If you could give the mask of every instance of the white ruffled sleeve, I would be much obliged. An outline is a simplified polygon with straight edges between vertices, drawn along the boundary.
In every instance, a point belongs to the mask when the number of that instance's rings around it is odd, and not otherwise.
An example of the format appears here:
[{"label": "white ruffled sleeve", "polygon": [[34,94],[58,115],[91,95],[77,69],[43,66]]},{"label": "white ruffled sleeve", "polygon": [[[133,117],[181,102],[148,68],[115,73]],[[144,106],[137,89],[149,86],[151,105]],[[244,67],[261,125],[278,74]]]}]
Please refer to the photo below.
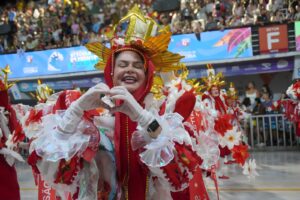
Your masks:
[{"label": "white ruffled sleeve", "polygon": [[[84,134],[83,130],[89,126],[85,121],[81,121],[75,120],[72,126],[71,125],[72,118],[70,115],[66,117],[64,112],[59,112],[55,114],[50,114],[42,117],[42,123],[40,134],[38,138],[33,141],[30,147],[30,151],[31,153],[34,149],[38,155],[48,161],[56,162],[62,159],[69,160],[77,153],[82,153],[87,147],[90,139],[90,135]],[[63,127],[70,127],[70,129],[64,129],[63,133],[58,127],[58,124],[63,124]],[[65,134],[65,130],[72,130],[72,134]],[[68,119],[65,122],[64,119]]]},{"label": "white ruffled sleeve", "polygon": [[[171,113],[173,114],[168,114],[161,116],[156,115],[155,118],[159,123],[162,130],[158,137],[154,139],[149,137],[147,131],[138,126],[138,131],[134,133],[132,140],[132,145],[133,149],[140,148],[145,143],[144,149],[146,149],[141,153],[139,155],[143,163],[150,167],[162,167],[168,165],[174,157],[175,144],[174,142],[181,144],[185,143],[185,145],[191,145],[192,143],[188,133],[187,133],[182,124],[183,119],[180,115],[176,113]],[[140,138],[143,137],[145,142],[141,143],[142,139]]]}]

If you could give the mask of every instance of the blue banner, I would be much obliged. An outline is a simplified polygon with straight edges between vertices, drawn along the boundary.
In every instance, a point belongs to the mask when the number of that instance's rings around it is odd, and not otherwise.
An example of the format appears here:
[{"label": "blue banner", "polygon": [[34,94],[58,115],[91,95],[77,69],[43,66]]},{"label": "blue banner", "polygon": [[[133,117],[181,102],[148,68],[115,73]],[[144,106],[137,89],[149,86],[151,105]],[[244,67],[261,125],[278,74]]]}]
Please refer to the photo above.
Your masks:
[{"label": "blue banner", "polygon": [[[98,61],[98,57],[90,52],[85,47],[82,46],[78,47],[55,49],[42,51],[26,52],[14,54],[0,55],[0,62],[2,67],[9,63],[12,73],[9,77],[10,79],[14,78],[35,77],[67,73],[70,73],[95,70],[94,66]],[[204,32],[197,36],[194,34],[190,34],[176,35],[172,36],[169,46],[169,50],[175,53],[179,53],[186,57],[181,61],[186,63],[202,61],[209,61],[221,59],[226,59],[248,57],[252,56],[251,33],[251,28],[240,28],[221,31]]]},{"label": "blue banner", "polygon": [[12,72],[9,76],[9,78],[14,78],[35,77],[49,75],[66,73],[70,73],[95,70],[94,66],[98,61],[98,57],[90,52],[83,46],[78,47],[57,49],[41,51],[26,52],[15,54],[0,55],[0,62],[3,67],[7,64],[9,64]]},{"label": "blue banner", "polygon": [[168,49],[172,52],[181,54],[186,57],[181,61],[188,63],[190,62],[207,61],[226,59],[236,58],[240,58],[253,56],[251,38],[251,28],[241,28],[237,29],[234,29],[219,31],[204,32],[197,36],[194,34],[190,34],[176,35],[172,36],[171,42]]}]

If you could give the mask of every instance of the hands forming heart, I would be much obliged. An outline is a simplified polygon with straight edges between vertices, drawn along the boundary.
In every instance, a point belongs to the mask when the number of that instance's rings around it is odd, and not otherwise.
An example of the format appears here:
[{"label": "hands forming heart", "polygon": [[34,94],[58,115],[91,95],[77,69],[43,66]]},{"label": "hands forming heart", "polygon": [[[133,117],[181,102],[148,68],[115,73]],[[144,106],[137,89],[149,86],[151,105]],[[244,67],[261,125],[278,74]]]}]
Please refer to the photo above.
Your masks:
[{"label": "hands forming heart", "polygon": [[[91,88],[76,101],[78,108],[83,111],[95,109],[99,107],[102,107],[108,110],[112,113],[121,112],[125,114],[131,118],[131,120],[136,121],[141,117],[143,109],[128,90],[123,86],[117,86],[110,89],[105,83],[100,83],[95,86]],[[123,102],[119,105],[115,106],[111,101],[121,100]]]}]

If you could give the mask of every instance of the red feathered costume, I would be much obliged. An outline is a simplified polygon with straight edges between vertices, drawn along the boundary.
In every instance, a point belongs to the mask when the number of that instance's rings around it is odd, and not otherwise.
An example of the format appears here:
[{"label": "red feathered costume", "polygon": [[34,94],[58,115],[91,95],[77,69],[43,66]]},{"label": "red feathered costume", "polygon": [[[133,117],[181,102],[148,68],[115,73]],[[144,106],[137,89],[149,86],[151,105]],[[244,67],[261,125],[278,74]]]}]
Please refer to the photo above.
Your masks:
[{"label": "red feathered costume", "polygon": [[[3,155],[1,153],[0,155],[0,178],[1,176],[0,183],[0,199],[7,200],[19,200],[20,198],[19,186],[17,178],[17,174],[14,166],[10,166],[6,161]],[[16,120],[16,115],[9,102],[8,92],[5,88],[4,90],[0,90],[0,107],[3,107],[9,114],[7,117],[9,121],[9,128],[12,133],[15,128],[14,123]],[[0,145],[0,149],[4,147],[5,147],[5,143],[7,139],[5,135],[9,133],[4,133],[4,130],[2,130],[2,135]]]}]

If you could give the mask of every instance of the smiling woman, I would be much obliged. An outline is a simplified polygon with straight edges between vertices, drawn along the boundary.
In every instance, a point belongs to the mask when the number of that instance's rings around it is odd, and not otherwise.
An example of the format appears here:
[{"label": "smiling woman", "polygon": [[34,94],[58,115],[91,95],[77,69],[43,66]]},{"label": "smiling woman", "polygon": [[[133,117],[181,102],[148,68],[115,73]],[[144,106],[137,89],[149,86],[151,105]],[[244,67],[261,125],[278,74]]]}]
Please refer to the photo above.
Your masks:
[{"label": "smiling woman", "polygon": [[[157,199],[197,199],[196,195],[190,195],[189,185],[196,168],[200,166],[203,160],[200,151],[196,151],[198,138],[186,123],[194,108],[196,99],[191,86],[186,88],[187,83],[181,83],[181,79],[175,76],[180,81],[176,85],[163,88],[154,77],[156,73],[169,73],[169,78],[175,72],[182,69],[183,65],[180,61],[181,55],[167,51],[172,34],[166,30],[157,30],[158,26],[154,20],[145,16],[136,5],[118,24],[127,23],[127,29],[125,37],[115,35],[111,40],[110,48],[99,42],[90,43],[85,46],[100,58],[95,67],[104,70],[105,83],[101,83],[91,88],[77,99],[72,97],[71,91],[63,97],[57,97],[64,102],[60,104],[66,110],[63,116],[58,116],[58,121],[50,122],[54,127],[40,131],[45,133],[32,142],[31,158],[36,162],[30,162],[42,172],[44,177],[53,187],[62,190],[57,184],[64,184],[72,194],[80,199],[127,199],[134,200]],[[209,199],[204,186],[199,190],[203,198]],[[101,107],[106,109],[100,115],[96,110]],[[193,183],[200,185],[204,185],[201,178]],[[53,170],[48,170],[50,165],[55,165]],[[153,92],[153,88],[157,88],[157,92]],[[115,103],[106,103],[111,100]],[[155,95],[159,94],[156,99]]]},{"label": "smiling woman", "polygon": [[133,51],[130,51],[126,50],[128,51],[122,51],[115,54],[115,63],[113,75],[113,84],[116,86],[124,86],[128,91],[133,93],[135,91],[143,85],[145,85],[146,77],[145,79],[146,74],[144,66],[144,61],[141,56],[137,53]]}]

